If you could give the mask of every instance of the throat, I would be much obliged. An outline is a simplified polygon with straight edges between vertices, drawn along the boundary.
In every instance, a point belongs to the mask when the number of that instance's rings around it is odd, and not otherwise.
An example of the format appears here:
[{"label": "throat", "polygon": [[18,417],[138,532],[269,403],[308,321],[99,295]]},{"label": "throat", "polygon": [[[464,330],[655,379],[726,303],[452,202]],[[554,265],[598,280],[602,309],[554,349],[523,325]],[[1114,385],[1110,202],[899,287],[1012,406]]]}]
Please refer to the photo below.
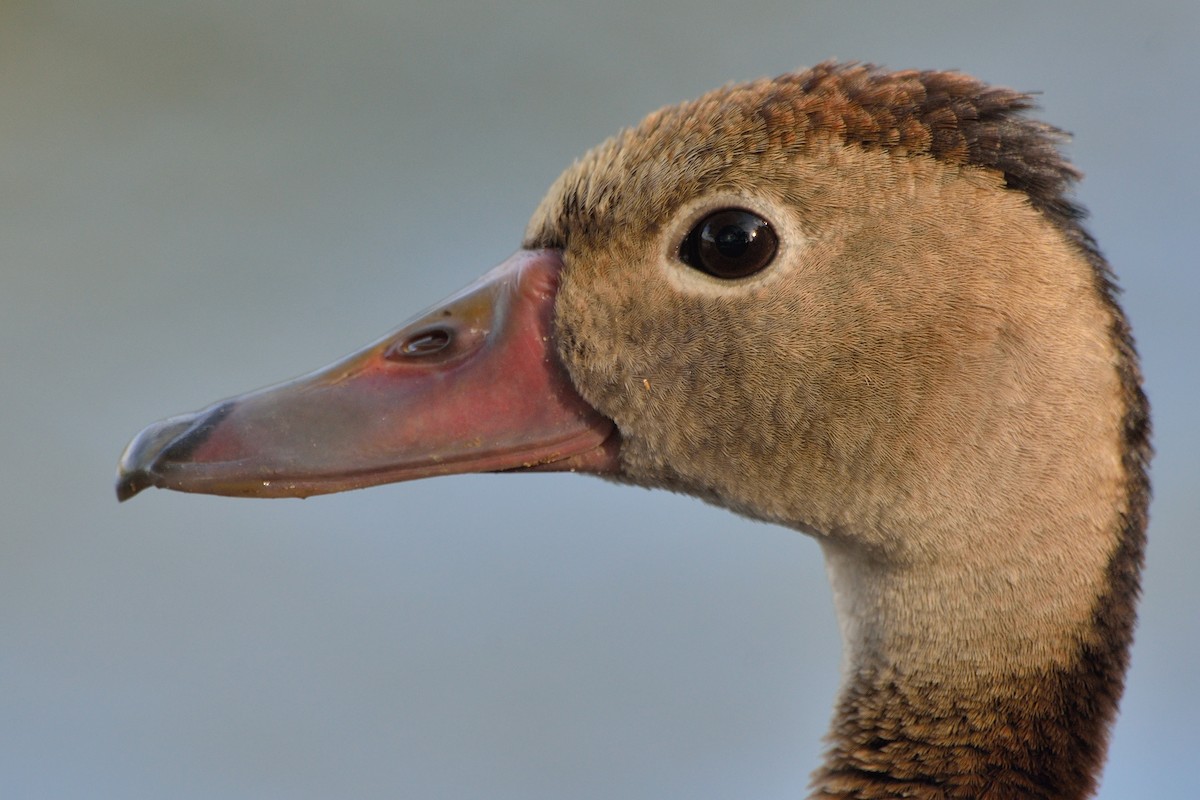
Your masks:
[{"label": "throat", "polygon": [[982,570],[924,569],[880,563],[826,541],[824,546],[844,638],[843,686],[836,706],[825,763],[813,776],[816,798],[1086,798],[1094,791],[1122,688],[1132,624],[1131,590],[1119,573],[1138,554],[1123,552],[1134,544],[1115,546],[1091,571],[1076,561],[1062,574],[1028,580],[997,562]]}]

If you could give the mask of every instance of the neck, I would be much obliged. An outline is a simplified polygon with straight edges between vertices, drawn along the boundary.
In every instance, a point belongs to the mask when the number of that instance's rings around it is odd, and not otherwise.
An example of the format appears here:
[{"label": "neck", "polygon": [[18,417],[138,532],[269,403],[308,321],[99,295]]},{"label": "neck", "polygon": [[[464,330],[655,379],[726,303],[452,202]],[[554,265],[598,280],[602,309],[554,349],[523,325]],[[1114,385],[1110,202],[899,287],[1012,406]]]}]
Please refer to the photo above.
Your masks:
[{"label": "neck", "polygon": [[950,564],[896,564],[836,540],[823,541],[845,643],[844,674],[825,763],[814,776],[816,798],[944,797],[949,798],[1085,798],[1093,793],[1123,685],[1142,547],[1141,513],[1119,515],[1126,528],[1106,553],[1087,549],[1056,553],[1052,543],[1036,536],[1044,551],[1032,570],[1026,552],[998,558],[984,567],[959,553]]},{"label": "neck", "polygon": [[837,708],[838,721],[831,733],[831,745],[824,767],[818,772],[816,798],[946,797],[951,798],[1080,798],[1090,796],[1103,758],[1105,731],[1120,691],[1120,682],[1082,654],[1074,668],[1049,668],[1025,674],[979,676],[950,689],[935,675],[913,675],[882,666],[857,671],[846,685]]}]

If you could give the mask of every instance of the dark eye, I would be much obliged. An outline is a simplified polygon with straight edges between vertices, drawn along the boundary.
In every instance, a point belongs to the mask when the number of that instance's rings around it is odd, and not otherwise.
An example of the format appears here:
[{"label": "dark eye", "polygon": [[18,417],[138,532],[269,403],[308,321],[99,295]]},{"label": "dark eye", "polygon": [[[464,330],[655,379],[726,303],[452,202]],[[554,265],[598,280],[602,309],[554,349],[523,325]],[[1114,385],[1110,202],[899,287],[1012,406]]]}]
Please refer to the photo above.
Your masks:
[{"label": "dark eye", "polygon": [[680,257],[684,263],[719,278],[730,279],[746,277],[763,269],[771,262],[778,248],[778,239],[770,224],[760,216],[744,209],[731,208],[717,211],[705,217],[693,228],[681,246]]}]

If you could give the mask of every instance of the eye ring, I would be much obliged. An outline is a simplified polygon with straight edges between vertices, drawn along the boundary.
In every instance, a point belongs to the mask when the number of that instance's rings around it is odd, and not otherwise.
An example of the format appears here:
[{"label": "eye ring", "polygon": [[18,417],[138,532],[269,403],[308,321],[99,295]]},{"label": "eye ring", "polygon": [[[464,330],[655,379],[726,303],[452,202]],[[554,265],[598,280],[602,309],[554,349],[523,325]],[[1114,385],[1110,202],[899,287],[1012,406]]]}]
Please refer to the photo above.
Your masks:
[{"label": "eye ring", "polygon": [[747,277],[761,271],[771,263],[778,250],[778,237],[770,223],[759,215],[746,209],[734,207],[719,210],[706,215],[691,230],[680,246],[679,257],[685,264],[720,279],[729,280]]}]

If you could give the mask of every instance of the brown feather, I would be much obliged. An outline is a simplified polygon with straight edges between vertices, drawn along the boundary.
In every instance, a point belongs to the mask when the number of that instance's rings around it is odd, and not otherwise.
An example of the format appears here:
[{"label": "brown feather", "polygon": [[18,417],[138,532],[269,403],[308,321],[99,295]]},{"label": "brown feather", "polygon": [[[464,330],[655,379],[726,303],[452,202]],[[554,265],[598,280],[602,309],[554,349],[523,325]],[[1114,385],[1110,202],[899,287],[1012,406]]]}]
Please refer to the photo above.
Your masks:
[{"label": "brown feather", "polygon": [[[1031,97],[952,72],[885,72],[870,66],[824,64],[806,72],[724,88],[652,116],[589,152],[557,181],[530,222],[525,246],[562,248],[566,263],[555,314],[560,353],[582,396],[617,423],[621,437],[621,480],[687,492],[746,514],[817,535],[825,551],[845,638],[846,668],[826,765],[816,774],[817,797],[1084,797],[1092,792],[1122,687],[1144,546],[1149,422],[1134,346],[1115,297],[1114,277],[1081,223],[1083,212],[1067,195],[1080,174],[1060,155],[1061,131],[1025,117]],[[782,240],[775,262],[759,276],[723,283],[679,262],[679,246],[700,215],[727,206],[745,206],[772,221]]]}]

